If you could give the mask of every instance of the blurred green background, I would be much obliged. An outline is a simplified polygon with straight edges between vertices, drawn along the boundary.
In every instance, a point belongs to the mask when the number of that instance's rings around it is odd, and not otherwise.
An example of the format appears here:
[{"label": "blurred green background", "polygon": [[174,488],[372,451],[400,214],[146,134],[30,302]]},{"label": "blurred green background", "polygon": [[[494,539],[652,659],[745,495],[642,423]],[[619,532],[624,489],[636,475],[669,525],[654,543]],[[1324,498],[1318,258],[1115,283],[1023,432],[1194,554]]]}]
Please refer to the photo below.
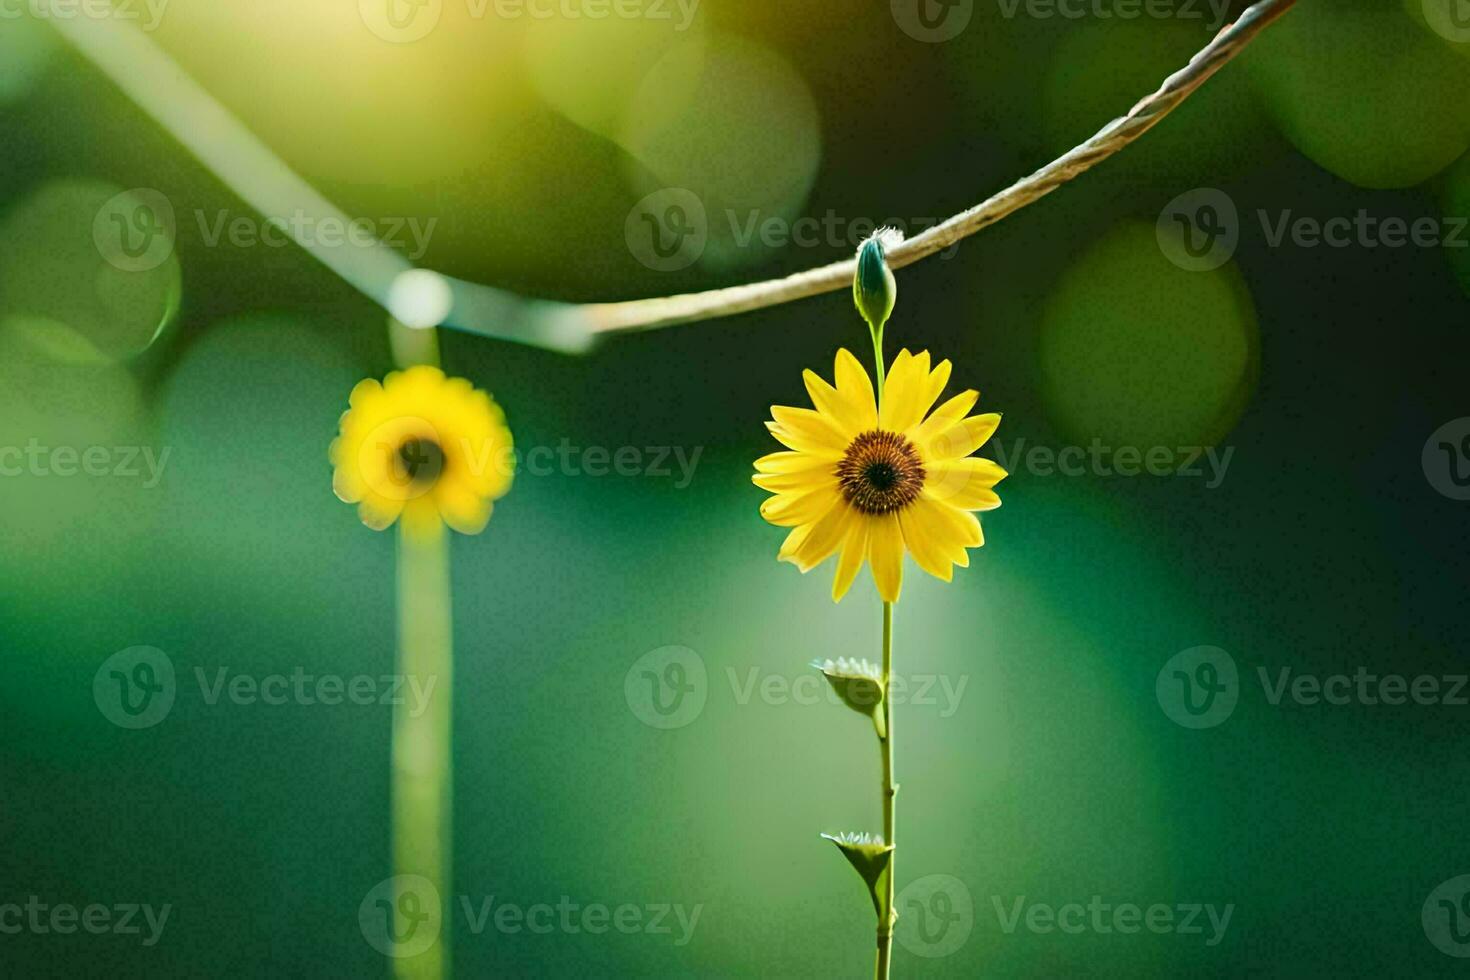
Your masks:
[{"label": "blurred green background", "polygon": [[[974,905],[967,937],[943,957],[897,949],[896,976],[1452,975],[1465,967],[1428,938],[1420,910],[1439,884],[1469,872],[1467,706],[1271,703],[1256,673],[1463,675],[1470,504],[1441,491],[1420,456],[1435,430],[1469,414],[1470,248],[1353,240],[1342,247],[1271,239],[1281,217],[1430,219],[1449,237],[1470,211],[1470,44],[1437,30],[1433,4],[1305,0],[1141,144],[943,257],[903,270],[889,346],[932,349],[1005,420],[992,450],[1013,471],[971,567],[946,586],[909,567],[896,630],[897,671],[962,693],[898,707],[899,887],[934,874],[958,878]],[[206,226],[255,213],[41,21],[0,19],[0,447],[147,447],[166,462],[159,476],[0,476],[0,902],[171,904],[157,945],[124,935],[0,934],[0,970],[11,976],[387,975],[390,967],[359,930],[358,903],[390,873],[387,706],[207,703],[194,673],[384,675],[394,671],[394,545],[333,497],[325,452],[354,381],[391,369],[384,313],[299,249],[211,242]],[[878,828],[878,759],[865,720],[834,705],[743,693],[750,677],[794,684],[813,658],[878,655],[879,606],[866,572],[841,606],[829,601],[830,565],[805,578],[774,560],[782,532],[761,522],[749,463],[775,446],[761,426],[771,404],[804,404],[800,372],[867,342],[847,296],[836,294],[751,315],[617,338],[581,359],[445,331],[442,360],[503,403],[519,446],[698,451],[693,477],[523,473],[483,536],[452,542],[456,651],[454,895],[510,904],[703,905],[692,935],[472,932],[458,913],[452,956],[459,976],[861,976],[871,972],[872,913],[858,881],[818,831]],[[693,17],[551,18],[505,17],[446,0],[438,28],[411,44],[382,40],[351,0],[171,1],[150,36],[310,182],[352,216],[437,222],[420,264],[529,295],[584,301],[661,295],[784,274],[850,255],[854,224],[899,218],[912,231],[961,210],[1083,140],[1185,63],[1217,27],[1205,4],[1179,4],[1171,18],[1038,17],[1027,3],[959,3],[966,27],[945,41],[921,40],[912,4],[700,0]],[[1005,931],[995,905],[1088,903],[1235,906],[1225,936]],[[117,728],[93,702],[93,677],[110,654],[140,644],[165,650],[179,676],[175,706],[154,728]],[[1204,644],[1225,649],[1239,670],[1238,706],[1222,724],[1196,731],[1173,722],[1154,685],[1171,656]],[[668,273],[647,268],[624,230],[637,201],[667,186],[690,189],[708,210],[708,243],[697,262]],[[178,217],[173,251],[148,271],[118,270],[94,245],[94,218],[113,195],[140,187],[163,195]],[[702,710],[677,729],[645,725],[624,689],[641,656],[669,645],[691,649],[706,669]],[[1026,449],[1102,446],[1231,452],[1224,476],[1057,474]],[[1159,214],[1195,188],[1219,188],[1237,210],[1238,246],[1217,269],[1182,269]],[[750,216],[778,223],[831,216],[839,231],[802,244],[741,243]]]}]

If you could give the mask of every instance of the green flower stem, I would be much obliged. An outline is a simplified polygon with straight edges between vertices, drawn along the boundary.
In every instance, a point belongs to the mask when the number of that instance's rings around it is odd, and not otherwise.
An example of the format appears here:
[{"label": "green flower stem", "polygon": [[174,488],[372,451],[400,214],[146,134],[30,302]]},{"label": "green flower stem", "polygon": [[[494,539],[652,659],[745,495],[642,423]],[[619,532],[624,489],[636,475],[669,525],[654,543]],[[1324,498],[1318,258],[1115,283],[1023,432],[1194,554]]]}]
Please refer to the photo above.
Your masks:
[{"label": "green flower stem", "polygon": [[434,980],[449,975],[450,917],[441,913],[451,901],[452,721],[452,647],[448,534],[442,530],[427,538],[404,534],[400,529],[398,548],[398,672],[432,692],[421,715],[414,717],[405,698],[394,706],[392,724],[392,844],[395,875],[419,875],[431,882],[440,896],[437,904],[424,895],[425,908],[442,919],[438,940],[423,954],[393,960],[396,977]]},{"label": "green flower stem", "polygon": [[[891,674],[892,652],[893,603],[885,602],[883,607],[882,674],[884,693],[882,706],[886,735],[881,741],[882,759],[882,789],[884,832],[884,842],[890,846],[895,846],[896,786],[894,779],[893,742],[893,722],[890,698],[887,693]],[[894,907],[896,847],[890,856],[886,879],[886,898],[882,905],[887,911],[887,921],[879,921],[877,936],[877,960],[875,970],[875,980],[885,980],[889,977],[892,934],[897,915]]]},{"label": "green flower stem", "polygon": [[872,339],[876,366],[877,392],[877,404],[881,407],[882,392],[885,381],[885,368],[882,350],[883,340],[883,329],[882,324],[874,328],[870,323],[870,332]]},{"label": "green flower stem", "polygon": [[[391,824],[394,875],[419,875],[431,882],[439,895],[437,906],[425,896],[425,907],[440,919],[439,939],[422,954],[394,959],[394,975],[405,980],[438,980],[451,974],[451,916],[442,913],[452,904],[452,724],[453,676],[452,617],[448,532],[441,527],[429,537],[406,534],[400,521],[397,547],[398,675],[415,678],[431,694],[422,713],[414,718],[405,698],[393,708],[392,733]],[[389,341],[398,367],[439,363],[437,330],[413,330],[389,317]]]},{"label": "green flower stem", "polygon": [[[877,928],[877,950],[874,980],[888,980],[890,973],[892,934],[897,915],[894,906],[895,897],[896,829],[896,785],[894,781],[893,720],[889,693],[892,662],[893,602],[883,602],[883,613],[881,678],[883,691],[882,709],[885,735],[880,739],[882,763],[882,801],[885,844],[895,849],[889,858],[884,898]],[[877,379],[876,402],[880,410],[885,379],[883,348],[883,324],[868,322],[873,343]]]}]

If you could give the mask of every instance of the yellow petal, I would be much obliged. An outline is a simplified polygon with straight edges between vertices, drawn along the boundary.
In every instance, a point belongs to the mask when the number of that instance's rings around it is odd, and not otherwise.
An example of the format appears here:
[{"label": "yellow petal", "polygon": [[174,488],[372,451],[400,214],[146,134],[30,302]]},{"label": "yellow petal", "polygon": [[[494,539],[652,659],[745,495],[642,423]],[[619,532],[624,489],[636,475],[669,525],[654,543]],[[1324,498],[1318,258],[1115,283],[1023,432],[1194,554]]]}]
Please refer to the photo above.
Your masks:
[{"label": "yellow petal", "polygon": [[840,601],[850,588],[867,555],[870,519],[859,515],[853,515],[843,544],[834,579],[832,596],[834,602]]},{"label": "yellow petal", "polygon": [[374,495],[369,495],[360,502],[358,508],[359,517],[365,525],[374,530],[383,531],[397,520],[403,508],[403,502]]},{"label": "yellow petal", "polygon": [[776,438],[793,450],[827,458],[840,458],[850,441],[824,416],[814,410],[772,405],[771,411],[774,422],[768,422],[767,427]]},{"label": "yellow petal", "polygon": [[807,454],[788,450],[772,453],[757,459],[754,464],[756,470],[762,473],[792,473],[811,469],[830,470],[831,461]]},{"label": "yellow petal", "polygon": [[784,540],[778,552],[778,560],[794,562],[794,555],[810,532],[814,524],[805,524],[793,528]]},{"label": "yellow petal", "polygon": [[447,480],[441,480],[435,489],[435,497],[442,518],[449,526],[459,533],[471,535],[480,533],[487,524],[492,511],[491,501],[475,493],[466,486]]},{"label": "yellow petal", "polygon": [[803,373],[803,379],[816,410],[848,441],[872,425],[864,425],[864,418],[858,407],[848,402],[839,391],[808,368]]},{"label": "yellow petal", "polygon": [[949,382],[952,371],[952,363],[946,359],[935,365],[928,376],[924,393],[924,409],[925,413],[935,403]]},{"label": "yellow petal", "polygon": [[925,442],[962,420],[978,400],[979,394],[976,390],[966,390],[945,402],[921,424],[907,433],[911,439],[917,443]]},{"label": "yellow petal", "polygon": [[947,582],[952,580],[952,563],[949,556],[952,551],[954,538],[949,526],[937,512],[940,505],[920,497],[900,512],[899,517],[905,545],[921,568],[938,578]]},{"label": "yellow petal", "polygon": [[795,563],[804,574],[832,555],[843,542],[853,513],[846,505],[833,508],[816,523],[794,554]]},{"label": "yellow petal", "polygon": [[999,506],[999,498],[991,489],[1008,474],[994,461],[978,457],[967,457],[960,459],[939,460],[926,467],[925,493],[932,498],[962,510],[990,510]]},{"label": "yellow petal", "polygon": [[[927,491],[923,496],[935,505],[935,515],[949,526],[948,537],[962,548],[981,547],[984,542],[983,531],[979,520],[974,514],[928,496]],[[968,567],[968,557],[963,562],[955,555],[956,563]]]},{"label": "yellow petal", "polygon": [[840,501],[833,487],[823,487],[803,494],[789,493],[779,494],[764,501],[760,509],[761,516],[770,523],[779,526],[792,527],[817,521]]},{"label": "yellow petal", "polygon": [[969,417],[936,434],[924,444],[924,451],[931,459],[950,459],[969,456],[983,446],[995,432],[1001,420],[1001,415],[997,413]]},{"label": "yellow petal", "polygon": [[827,463],[820,468],[804,470],[791,473],[758,473],[753,475],[752,482],[759,487],[774,493],[792,492],[801,493],[817,489],[835,481],[836,477],[831,464]]},{"label": "yellow petal", "polygon": [[942,388],[934,390],[931,383],[930,356],[926,350],[914,356],[904,349],[897,357],[885,381],[883,400],[880,415],[880,427],[887,431],[904,432],[920,423]]},{"label": "yellow petal", "polygon": [[869,561],[880,596],[886,602],[896,602],[899,596],[902,580],[903,538],[897,515],[890,513],[871,519],[869,527]]},{"label": "yellow petal", "polygon": [[834,372],[837,390],[852,413],[852,420],[859,432],[867,431],[877,427],[877,415],[873,384],[866,370],[853,354],[844,348],[838,351],[835,359]]}]

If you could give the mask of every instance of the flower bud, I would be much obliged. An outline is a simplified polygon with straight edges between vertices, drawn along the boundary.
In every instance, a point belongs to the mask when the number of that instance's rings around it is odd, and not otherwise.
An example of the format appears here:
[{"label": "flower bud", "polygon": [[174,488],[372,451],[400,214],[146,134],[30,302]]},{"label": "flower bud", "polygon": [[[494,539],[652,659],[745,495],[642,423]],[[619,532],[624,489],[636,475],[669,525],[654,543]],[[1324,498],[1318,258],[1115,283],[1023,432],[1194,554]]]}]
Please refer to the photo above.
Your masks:
[{"label": "flower bud", "polygon": [[903,239],[902,234],[894,229],[884,228],[874,233],[859,246],[857,257],[857,267],[853,285],[853,294],[856,307],[875,332],[881,330],[894,308],[897,292],[895,277],[887,264],[886,249],[897,246]]}]

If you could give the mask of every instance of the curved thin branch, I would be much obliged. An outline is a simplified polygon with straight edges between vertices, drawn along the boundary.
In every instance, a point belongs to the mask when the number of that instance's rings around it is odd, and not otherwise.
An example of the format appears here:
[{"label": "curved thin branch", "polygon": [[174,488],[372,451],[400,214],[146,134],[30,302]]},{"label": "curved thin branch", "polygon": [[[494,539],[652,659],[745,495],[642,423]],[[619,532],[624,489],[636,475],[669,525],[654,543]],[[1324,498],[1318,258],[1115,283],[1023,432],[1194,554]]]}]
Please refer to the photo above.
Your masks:
[{"label": "curved thin branch", "polygon": [[[1129,145],[1192,94],[1272,22],[1293,6],[1296,0],[1262,0],[1245,10],[1237,21],[1225,28],[1183,68],[1169,77],[1156,92],[1139,101],[1125,116],[1112,121],[1094,136],[1052,162],[981,203],[909,239],[886,253],[891,267],[904,267],[941,251],[1030,204]],[[850,287],[856,269],[853,258],[779,279],[683,295],[618,303],[590,304],[580,308],[594,333],[602,334],[662,327],[746,312]]]},{"label": "curved thin branch", "polygon": [[[303,215],[311,226],[326,220],[348,223],[347,216],[297,174],[137,28],[118,19],[75,18],[51,23],[85,56],[248,203],[265,215]],[[451,300],[444,326],[568,353],[585,352],[598,337],[737,314],[850,287],[856,264],[850,259],[778,279],[696,293],[616,303],[574,304],[529,298],[483,284],[445,277]],[[890,265],[901,268],[941,251],[1035,201],[1129,145],[1182,102],[1291,6],[1296,0],[1258,0],[1153,93],[1081,145],[985,201],[908,240],[888,252]],[[297,238],[298,244],[369,298],[394,313],[395,286],[414,266],[382,241],[352,242],[331,249],[309,239]],[[289,223],[293,236],[301,224]]]}]

